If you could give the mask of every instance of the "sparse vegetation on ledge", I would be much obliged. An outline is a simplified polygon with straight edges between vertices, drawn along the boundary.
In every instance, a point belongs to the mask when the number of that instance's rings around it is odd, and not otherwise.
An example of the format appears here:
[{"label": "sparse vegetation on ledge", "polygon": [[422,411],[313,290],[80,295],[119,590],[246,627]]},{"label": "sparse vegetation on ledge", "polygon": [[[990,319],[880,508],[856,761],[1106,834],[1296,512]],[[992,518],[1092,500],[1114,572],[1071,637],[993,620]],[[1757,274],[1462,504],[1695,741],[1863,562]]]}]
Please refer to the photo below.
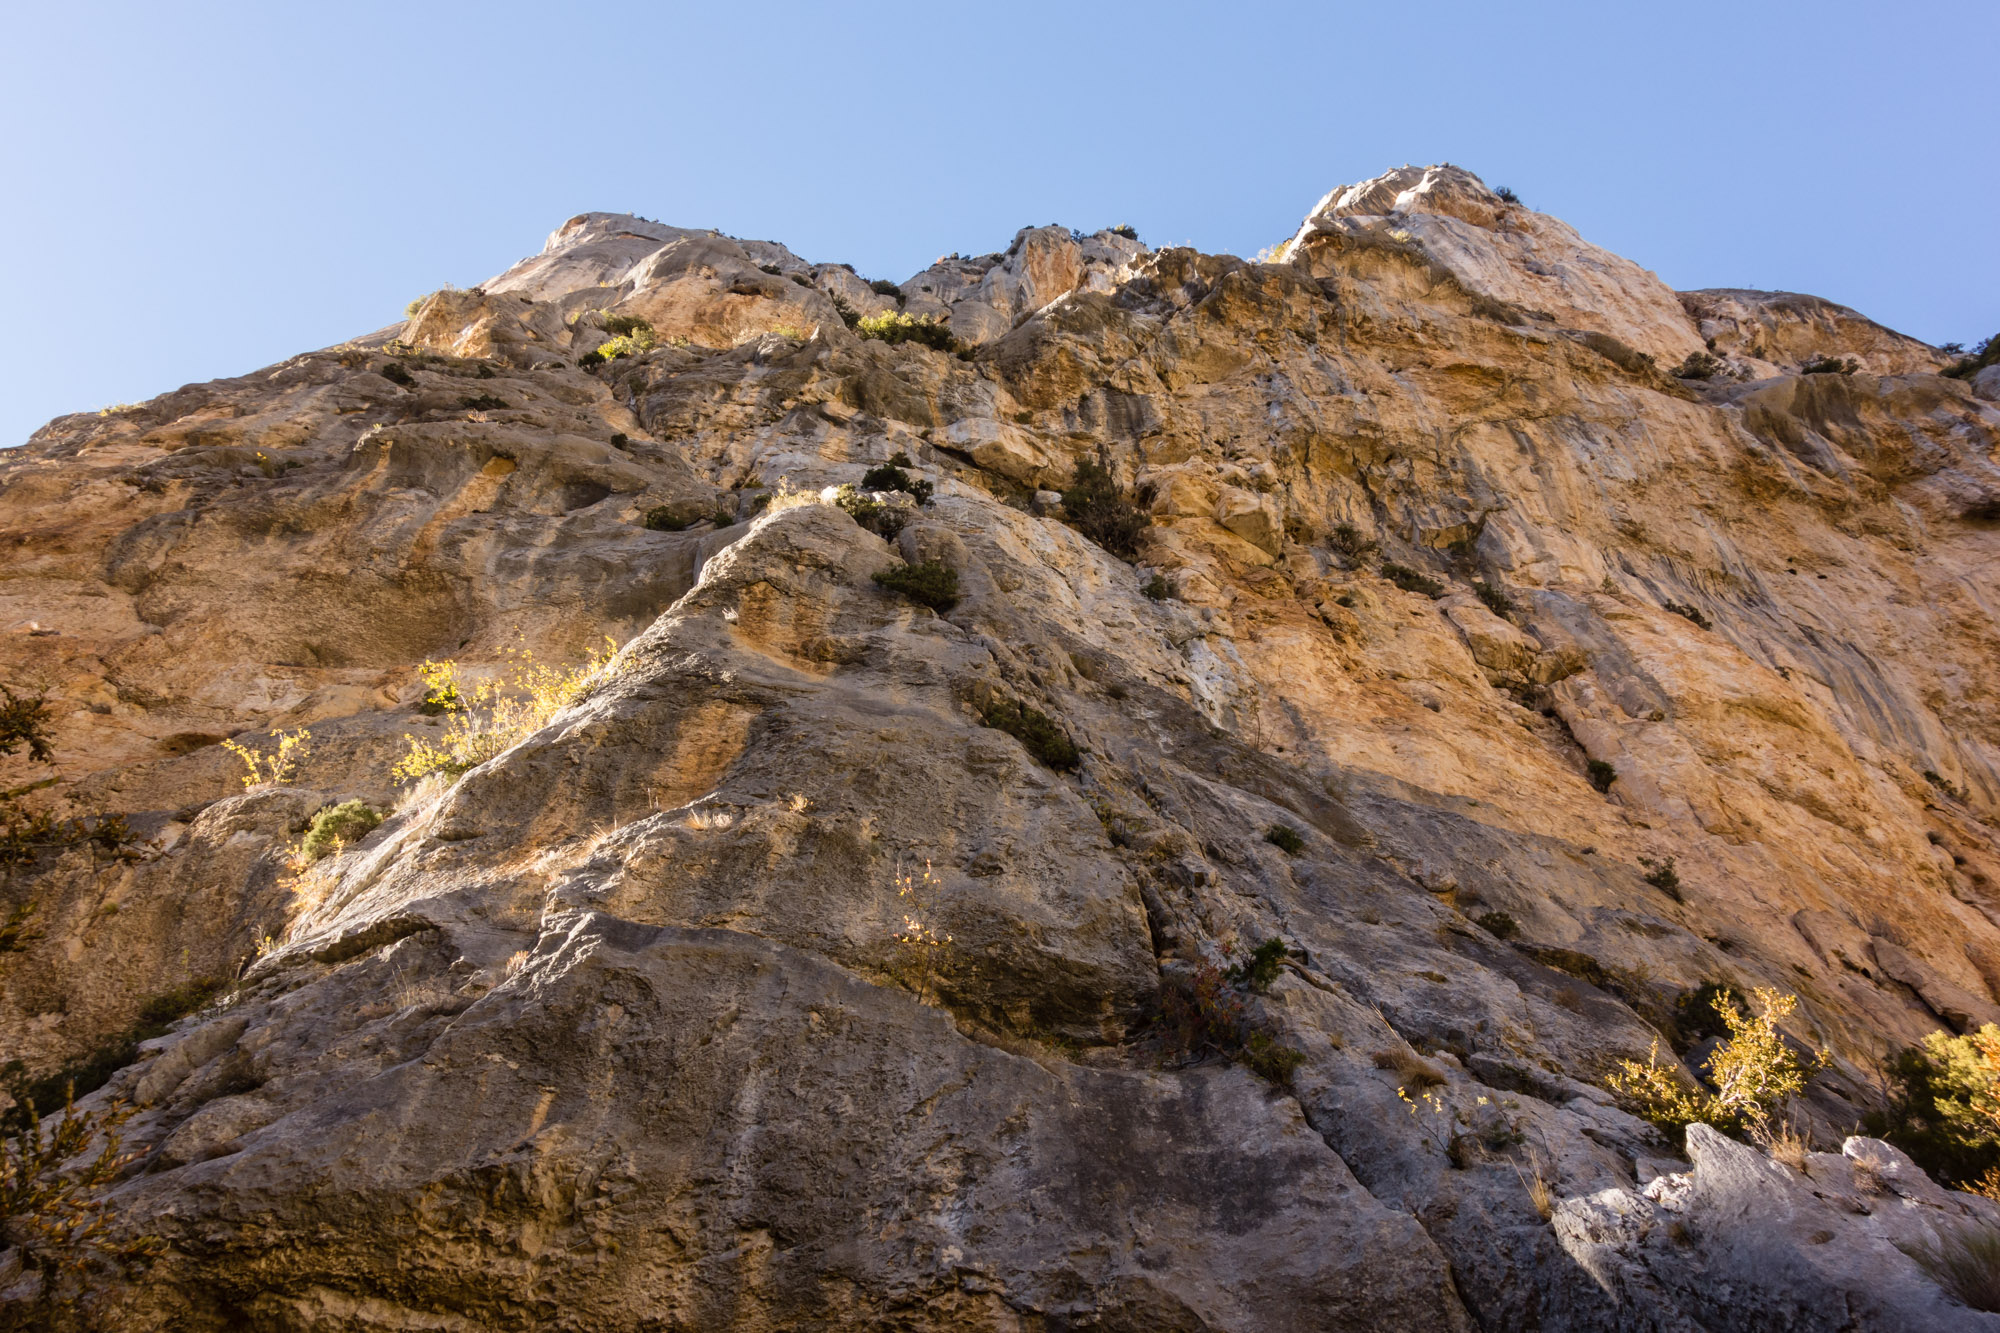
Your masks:
[{"label": "sparse vegetation on ledge", "polygon": [[958,342],[945,321],[910,315],[899,311],[887,311],[872,315],[859,317],[852,326],[864,338],[894,344],[913,342],[947,353],[959,350]]},{"label": "sparse vegetation on ledge", "polygon": [[466,689],[455,661],[426,661],[420,669],[433,697],[445,701],[443,731],[435,737],[405,734],[408,752],[390,771],[394,781],[410,785],[435,772],[452,779],[501,753],[539,729],[562,710],[614,675],[617,645],[607,637],[603,648],[578,664],[564,669],[536,663],[524,649],[512,653],[512,668],[506,679],[490,678]]},{"label": "sparse vegetation on ledge", "polygon": [[1427,596],[1434,599],[1441,597],[1445,591],[1444,585],[1414,569],[1396,562],[1384,562],[1381,568],[1383,577],[1402,590]]}]

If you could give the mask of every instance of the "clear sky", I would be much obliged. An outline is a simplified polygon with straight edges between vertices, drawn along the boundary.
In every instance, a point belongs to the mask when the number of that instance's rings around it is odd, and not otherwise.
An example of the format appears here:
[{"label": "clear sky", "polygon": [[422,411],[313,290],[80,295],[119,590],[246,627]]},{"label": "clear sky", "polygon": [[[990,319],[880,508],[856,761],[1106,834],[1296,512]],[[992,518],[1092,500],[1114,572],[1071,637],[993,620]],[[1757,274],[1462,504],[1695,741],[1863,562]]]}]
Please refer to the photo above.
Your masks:
[{"label": "clear sky", "polygon": [[568,216],[598,208],[784,242],[810,260],[849,260],[865,275],[902,279],[942,253],[994,250],[1024,224],[1135,225],[1144,240],[1248,255],[1288,234],[1322,192],[1405,163],[1460,163],[1682,287],[1741,286],[1811,291],[1926,340],[1972,342],[2000,330],[2000,186],[1992,140],[2000,16],[1995,0],[1769,3],[1101,4],[845,4],[474,3],[34,4],[22,1],[0,16],[0,238],[11,261],[0,322],[0,445],[17,444],[53,414],[142,399],[195,380],[235,374],[393,322],[409,298],[447,282],[470,286],[533,251]]}]

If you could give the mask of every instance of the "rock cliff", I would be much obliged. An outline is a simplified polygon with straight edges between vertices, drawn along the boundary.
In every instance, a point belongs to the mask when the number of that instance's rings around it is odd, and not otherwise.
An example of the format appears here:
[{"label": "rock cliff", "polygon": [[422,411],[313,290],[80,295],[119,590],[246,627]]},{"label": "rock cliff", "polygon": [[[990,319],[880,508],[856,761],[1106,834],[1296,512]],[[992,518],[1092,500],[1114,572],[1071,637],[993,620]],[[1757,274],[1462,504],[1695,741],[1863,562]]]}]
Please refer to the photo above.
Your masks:
[{"label": "rock cliff", "polygon": [[[2000,1329],[1950,1298],[1899,1248],[2000,1209],[1933,1184],[1888,1145],[1847,1135],[1884,1099],[1883,1057],[1931,1032],[2000,1018],[2000,411],[1931,349],[1818,298],[1734,290],[1684,293],[1448,166],[1335,189],[1268,264],[1044,226],[891,286],[765,243],[592,212],[481,288],[434,293],[388,330],[123,410],[59,418],[0,461],[0,678],[48,700],[54,769],[6,760],[52,809],[124,815],[138,842],[39,850],[3,871],[0,1054],[43,1076],[132,1031],[146,1000],[203,977],[229,983],[208,1005],[126,1052],[88,1107],[126,1099],[140,1156],[105,1197],[114,1234],[156,1238],[146,1257],[95,1270],[67,1314],[16,1250],[1,1311],[83,1327],[206,1329]],[[1679,1151],[1602,1088],[1617,1058],[1642,1059],[1703,982],[1797,994],[1788,1035],[1830,1055],[1799,1109],[1818,1151],[1790,1165],[1697,1126]],[[408,738],[443,734],[417,666],[452,658],[468,681],[581,657],[608,636],[620,650],[584,694],[462,777],[396,784]],[[301,871],[296,843],[316,810],[352,799],[392,814],[365,837]],[[1084,536],[1090,463],[1143,510],[1132,541]],[[292,780],[244,788],[234,754],[308,728],[312,746]],[[957,574],[957,600],[932,610],[874,577],[934,560]],[[930,498],[836,492],[901,455]],[[865,336],[868,318],[938,320],[957,347]],[[1220,1003],[1249,1041],[1199,1040]]]}]

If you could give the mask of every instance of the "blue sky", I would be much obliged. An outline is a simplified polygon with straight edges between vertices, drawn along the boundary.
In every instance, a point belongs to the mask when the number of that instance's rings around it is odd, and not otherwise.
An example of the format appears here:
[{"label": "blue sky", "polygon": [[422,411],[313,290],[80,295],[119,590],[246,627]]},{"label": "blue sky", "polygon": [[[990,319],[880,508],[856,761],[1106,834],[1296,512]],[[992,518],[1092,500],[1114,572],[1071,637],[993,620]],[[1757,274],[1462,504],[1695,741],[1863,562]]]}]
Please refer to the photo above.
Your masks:
[{"label": "blue sky", "polygon": [[1248,254],[1287,235],[1323,191],[1406,162],[1456,161],[1683,287],[1752,286],[1818,293],[1926,340],[1971,342],[2000,330],[2000,180],[1990,156],[2000,5],[1979,3],[1380,4],[599,5],[399,3],[267,4],[10,5],[0,49],[0,238],[12,260],[0,330],[0,445],[15,445],[53,414],[142,399],[194,380],[235,374],[390,323],[410,297],[448,282],[469,286],[533,251],[569,215],[602,208],[785,242],[810,259],[851,261],[865,275],[902,279],[943,252],[998,249],[1022,224],[1135,225],[1145,241]]}]

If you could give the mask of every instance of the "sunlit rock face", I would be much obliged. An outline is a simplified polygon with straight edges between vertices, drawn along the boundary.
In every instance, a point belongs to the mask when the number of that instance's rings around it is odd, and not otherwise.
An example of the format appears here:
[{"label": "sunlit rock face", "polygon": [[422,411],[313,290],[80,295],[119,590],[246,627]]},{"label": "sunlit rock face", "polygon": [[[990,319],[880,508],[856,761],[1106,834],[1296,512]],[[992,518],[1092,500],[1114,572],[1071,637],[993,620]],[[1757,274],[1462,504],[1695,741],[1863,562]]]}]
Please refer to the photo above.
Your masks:
[{"label": "sunlit rock face", "polygon": [[[30,1252],[15,1253],[0,1309],[32,1326],[207,1329],[1979,1329],[2000,1321],[1953,1304],[1897,1244],[1996,1211],[1861,1138],[1789,1165],[1703,1130],[1672,1146],[1602,1089],[1615,1060],[1676,1053],[1675,1000],[1706,980],[1797,995],[1788,1035],[1830,1055],[1797,1112],[1825,1150],[1883,1102],[1882,1058],[1927,1033],[2000,1019],[2000,407],[1929,348],[1815,297],[1735,291],[1680,292],[1452,166],[1408,168],[1330,192],[1269,264],[1045,226],[891,285],[760,242],[589,212],[497,279],[422,299],[402,326],[113,413],[61,417],[0,462],[0,673],[50,703],[55,769],[8,758],[5,787],[62,776],[28,798],[127,816],[137,846],[48,850],[0,871],[0,920],[27,922],[0,954],[0,1052],[38,1076],[77,1060],[191,977],[237,983],[119,1069],[85,1105],[128,1099],[142,1156],[107,1196],[114,1235],[158,1237],[154,1258],[94,1275],[64,1314]],[[412,737],[441,737],[418,665],[452,658],[468,682],[582,657],[609,637],[622,649],[599,683],[492,759],[414,794],[391,778]],[[899,455],[936,493],[888,537],[825,496]],[[292,854],[315,810],[349,799],[392,813],[376,830],[301,874]],[[257,748],[304,727],[312,749],[291,782],[248,788],[224,738]],[[1093,525],[1078,471],[1100,464],[1132,507],[1130,544]],[[956,603],[921,606],[874,576],[935,559],[957,574]],[[848,320],[899,314],[946,324],[956,350],[863,337]],[[1020,704],[1080,752],[991,724]],[[1189,995],[1243,1008],[1231,1042]],[[1253,986],[1247,960],[1274,939],[1283,958]]]}]

